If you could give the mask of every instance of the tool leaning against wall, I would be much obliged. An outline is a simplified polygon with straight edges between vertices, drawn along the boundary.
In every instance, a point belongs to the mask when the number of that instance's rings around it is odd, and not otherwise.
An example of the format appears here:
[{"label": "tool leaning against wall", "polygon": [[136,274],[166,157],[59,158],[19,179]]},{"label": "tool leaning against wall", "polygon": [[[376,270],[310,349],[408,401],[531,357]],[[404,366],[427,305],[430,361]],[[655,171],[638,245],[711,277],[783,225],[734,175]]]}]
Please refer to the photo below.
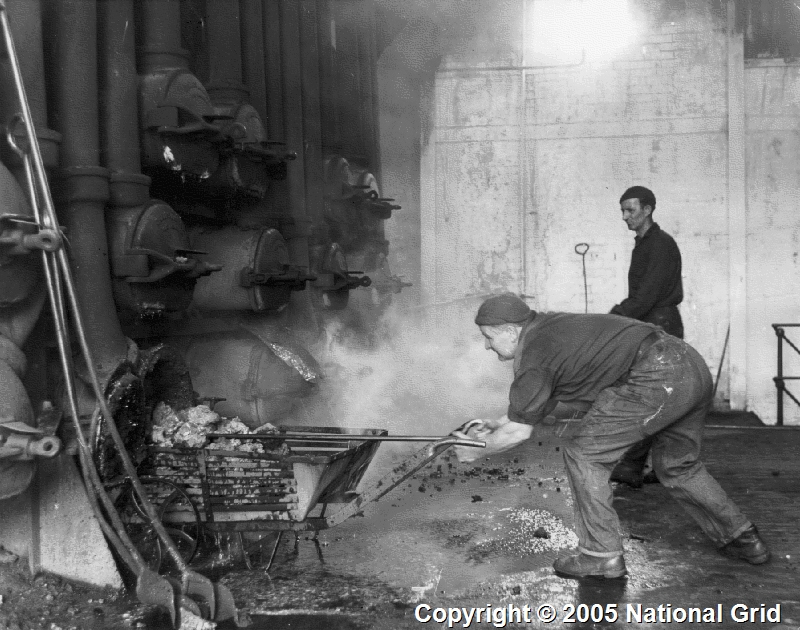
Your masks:
[{"label": "tool leaning against wall", "polygon": [[582,265],[584,289],[585,309],[585,313],[588,313],[588,288],[586,266],[586,255],[591,247],[588,243],[582,242],[575,245],[574,252],[582,257]]}]

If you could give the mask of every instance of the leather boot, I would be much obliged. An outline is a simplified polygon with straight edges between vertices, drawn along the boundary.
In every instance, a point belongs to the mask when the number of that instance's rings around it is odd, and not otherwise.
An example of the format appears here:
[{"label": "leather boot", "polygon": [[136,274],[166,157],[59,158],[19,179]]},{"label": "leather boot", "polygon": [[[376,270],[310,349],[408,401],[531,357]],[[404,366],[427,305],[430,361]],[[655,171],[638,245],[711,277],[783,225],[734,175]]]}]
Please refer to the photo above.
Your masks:
[{"label": "leather boot", "polygon": [[577,579],[588,577],[619,578],[627,574],[624,558],[622,554],[610,558],[593,556],[581,553],[557,559],[553,565],[556,574],[560,577]]},{"label": "leather boot", "polygon": [[735,539],[720,549],[722,553],[730,557],[744,560],[754,565],[766,563],[770,557],[769,549],[761,538],[755,526],[752,525]]}]

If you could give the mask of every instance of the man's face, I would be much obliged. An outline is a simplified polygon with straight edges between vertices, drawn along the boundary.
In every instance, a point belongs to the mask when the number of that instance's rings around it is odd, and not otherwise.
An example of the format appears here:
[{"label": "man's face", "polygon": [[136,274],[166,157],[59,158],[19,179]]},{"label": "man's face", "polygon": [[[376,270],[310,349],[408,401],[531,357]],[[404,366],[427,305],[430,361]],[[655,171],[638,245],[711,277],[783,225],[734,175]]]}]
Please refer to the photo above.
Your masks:
[{"label": "man's face", "polygon": [[623,221],[627,224],[629,230],[633,231],[639,234],[643,228],[647,227],[652,213],[652,208],[648,205],[642,207],[639,198],[625,199],[621,204],[621,209]]},{"label": "man's face", "polygon": [[485,349],[492,350],[498,355],[499,360],[504,361],[513,360],[518,342],[520,329],[512,325],[502,325],[500,326],[480,326],[480,329],[485,339]]}]

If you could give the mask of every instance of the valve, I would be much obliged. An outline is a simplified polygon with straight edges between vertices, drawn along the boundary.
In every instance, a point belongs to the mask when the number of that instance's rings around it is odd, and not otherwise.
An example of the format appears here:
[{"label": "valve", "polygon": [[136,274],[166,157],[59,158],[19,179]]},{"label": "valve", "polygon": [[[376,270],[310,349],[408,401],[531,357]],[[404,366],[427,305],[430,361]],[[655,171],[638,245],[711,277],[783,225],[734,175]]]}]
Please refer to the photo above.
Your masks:
[{"label": "valve", "polygon": [[127,256],[131,258],[144,257],[150,261],[148,267],[149,273],[145,276],[130,276],[125,279],[133,283],[154,283],[174,274],[183,274],[184,277],[192,279],[208,275],[222,269],[221,265],[204,262],[189,256],[206,254],[203,252],[185,249],[177,249],[172,257],[166,254],[148,248],[137,248],[128,251]]},{"label": "valve", "polygon": [[317,280],[317,276],[312,275],[305,273],[302,269],[286,265],[281,272],[276,273],[262,272],[257,272],[251,267],[245,267],[240,271],[239,282],[241,287],[248,288],[259,285],[265,286],[288,285],[291,290],[304,290],[306,281],[313,281]]},{"label": "valve", "polygon": [[0,427],[0,460],[30,461],[37,457],[53,458],[60,452],[62,445],[61,440],[55,436],[45,435],[38,429],[21,422],[1,422]]},{"label": "valve", "polygon": [[0,217],[0,246],[5,246],[11,248],[6,252],[10,255],[22,255],[38,250],[43,250],[49,252],[57,251],[62,246],[62,237],[58,231],[41,227],[28,215],[5,214]]},{"label": "valve", "polygon": [[394,199],[379,197],[378,192],[369,185],[360,185],[352,187],[357,190],[353,197],[361,207],[373,215],[376,219],[386,220],[391,218],[392,211],[401,209],[401,205],[393,204]]}]

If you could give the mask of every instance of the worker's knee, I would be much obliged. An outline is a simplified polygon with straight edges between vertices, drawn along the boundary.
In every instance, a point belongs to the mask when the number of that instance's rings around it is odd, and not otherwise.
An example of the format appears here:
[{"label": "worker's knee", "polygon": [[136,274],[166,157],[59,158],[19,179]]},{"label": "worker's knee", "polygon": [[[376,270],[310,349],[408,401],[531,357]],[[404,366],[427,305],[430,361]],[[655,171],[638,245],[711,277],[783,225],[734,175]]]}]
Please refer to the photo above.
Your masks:
[{"label": "worker's knee", "polygon": [[653,452],[652,466],[657,476],[662,485],[667,486],[675,484],[679,484],[681,479],[686,479],[692,476],[699,470],[702,465],[697,458],[689,455],[679,458],[673,458],[659,453]]},{"label": "worker's knee", "polygon": [[599,439],[595,436],[575,436],[565,441],[563,447],[565,460],[579,461],[608,464],[613,464],[620,460],[623,455],[634,442],[627,441],[623,443],[612,442],[607,440]]}]

